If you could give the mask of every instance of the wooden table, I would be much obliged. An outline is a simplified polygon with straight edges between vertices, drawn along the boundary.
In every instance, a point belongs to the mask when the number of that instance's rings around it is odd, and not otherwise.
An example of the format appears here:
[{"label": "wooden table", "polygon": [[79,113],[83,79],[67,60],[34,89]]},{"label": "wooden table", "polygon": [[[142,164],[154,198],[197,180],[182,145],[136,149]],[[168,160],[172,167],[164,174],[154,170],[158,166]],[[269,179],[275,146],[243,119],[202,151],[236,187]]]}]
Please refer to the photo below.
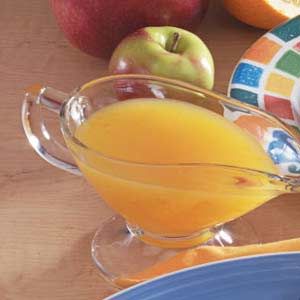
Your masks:
[{"label": "wooden table", "polygon": [[[104,204],[82,178],[76,177],[52,167],[38,157],[30,147],[24,137],[20,121],[20,109],[23,96],[23,88],[37,82],[68,91],[77,86],[94,78],[106,74],[107,61],[88,56],[71,47],[57,28],[46,1],[36,0],[1,0],[0,19],[0,89],[1,93],[0,112],[1,125],[0,130],[1,141],[0,174],[0,300],[87,300],[100,299],[113,292],[109,285],[100,277],[90,258],[90,241],[99,223],[112,214],[111,210]],[[235,64],[247,47],[264,32],[244,25],[230,17],[223,9],[220,2],[216,0],[212,4],[208,15],[199,28],[199,34],[212,50],[216,65],[216,90],[226,93],[229,78]],[[273,201],[253,212],[248,218],[263,242],[298,236],[300,232],[300,202],[299,195],[289,195]]]}]

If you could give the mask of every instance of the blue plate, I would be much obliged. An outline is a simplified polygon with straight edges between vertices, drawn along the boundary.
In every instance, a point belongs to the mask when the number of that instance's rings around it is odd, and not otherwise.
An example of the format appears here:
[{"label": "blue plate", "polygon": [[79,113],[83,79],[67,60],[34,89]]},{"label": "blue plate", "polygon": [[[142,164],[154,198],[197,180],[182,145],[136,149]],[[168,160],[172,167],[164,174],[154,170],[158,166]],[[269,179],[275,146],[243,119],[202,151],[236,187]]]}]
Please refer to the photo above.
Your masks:
[{"label": "blue plate", "polygon": [[300,252],[296,253],[288,253],[272,255],[265,255],[224,261],[191,268],[169,274],[133,287],[111,296],[105,300],[194,300],[192,299],[214,300],[300,300]]}]

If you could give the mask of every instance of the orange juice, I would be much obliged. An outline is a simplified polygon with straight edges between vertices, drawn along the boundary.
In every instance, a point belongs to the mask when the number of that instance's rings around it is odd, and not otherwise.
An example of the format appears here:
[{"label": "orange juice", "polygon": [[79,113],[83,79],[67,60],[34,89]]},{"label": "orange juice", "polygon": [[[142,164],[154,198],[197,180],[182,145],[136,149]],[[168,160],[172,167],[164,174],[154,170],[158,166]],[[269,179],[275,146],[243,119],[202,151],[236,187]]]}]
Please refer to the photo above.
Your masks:
[{"label": "orange juice", "polygon": [[[179,236],[188,235],[230,220],[244,214],[272,198],[276,195],[275,189],[264,172],[276,174],[278,170],[256,139],[234,124],[213,112],[192,104],[175,100],[135,99],[112,104],[99,110],[76,129],[75,137],[92,150],[85,150],[85,153],[78,153],[76,147],[71,145],[72,149],[79,166],[86,177],[107,203],[130,222],[149,232],[167,236]],[[261,173],[244,170],[240,168],[262,171]]]}]

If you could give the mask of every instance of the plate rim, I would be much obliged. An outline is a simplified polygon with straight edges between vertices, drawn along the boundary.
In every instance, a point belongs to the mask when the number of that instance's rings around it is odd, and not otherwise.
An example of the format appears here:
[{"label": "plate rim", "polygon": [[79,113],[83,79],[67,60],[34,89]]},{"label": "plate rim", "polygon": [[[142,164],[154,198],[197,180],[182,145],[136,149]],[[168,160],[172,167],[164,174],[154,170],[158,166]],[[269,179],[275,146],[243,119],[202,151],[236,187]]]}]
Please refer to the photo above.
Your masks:
[{"label": "plate rim", "polygon": [[208,268],[212,266],[221,265],[233,262],[240,261],[245,261],[255,259],[257,258],[272,257],[300,256],[300,250],[298,251],[287,251],[275,253],[270,253],[260,254],[231,258],[207,263],[185,268],[162,275],[158,276],[154,278],[135,285],[131,287],[125,289],[111,295],[102,300],[114,300],[114,298],[126,294],[132,290],[135,290],[147,285],[154,283],[162,279],[175,276],[178,274],[187,273],[193,270],[203,269]]}]

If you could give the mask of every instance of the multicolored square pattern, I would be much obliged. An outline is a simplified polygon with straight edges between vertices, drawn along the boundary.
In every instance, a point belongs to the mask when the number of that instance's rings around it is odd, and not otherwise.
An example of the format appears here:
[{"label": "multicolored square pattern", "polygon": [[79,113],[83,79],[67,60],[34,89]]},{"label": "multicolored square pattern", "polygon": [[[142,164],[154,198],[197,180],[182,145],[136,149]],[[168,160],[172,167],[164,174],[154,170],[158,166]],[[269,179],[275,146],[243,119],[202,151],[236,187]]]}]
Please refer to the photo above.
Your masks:
[{"label": "multicolored square pattern", "polygon": [[290,125],[300,129],[300,16],[297,16],[266,34],[253,44],[251,48],[247,50],[237,65],[231,79],[228,95],[233,98],[257,106],[277,116]]}]

